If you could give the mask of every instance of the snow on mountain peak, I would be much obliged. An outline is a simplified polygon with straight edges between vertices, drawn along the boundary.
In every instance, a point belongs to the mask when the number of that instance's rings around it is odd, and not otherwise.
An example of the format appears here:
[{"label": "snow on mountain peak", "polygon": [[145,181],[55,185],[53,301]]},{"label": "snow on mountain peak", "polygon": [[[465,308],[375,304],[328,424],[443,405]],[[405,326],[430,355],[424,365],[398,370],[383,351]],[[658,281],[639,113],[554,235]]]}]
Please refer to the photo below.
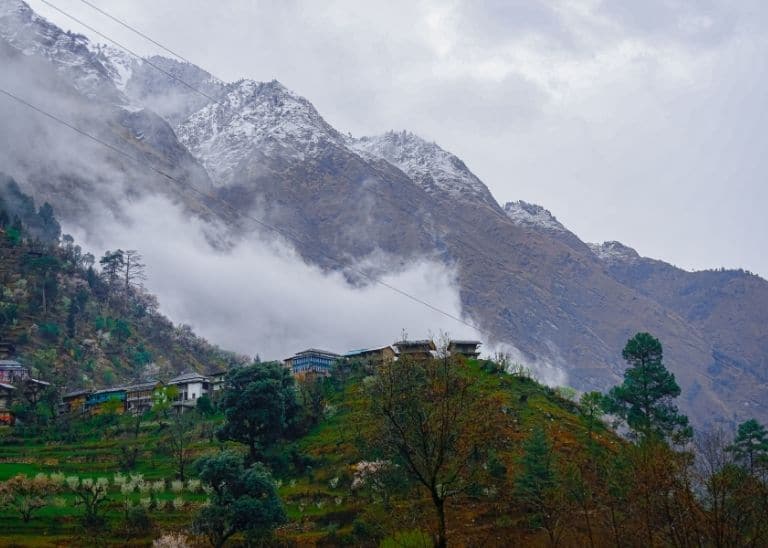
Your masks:
[{"label": "snow on mountain peak", "polygon": [[505,203],[504,210],[509,218],[516,224],[529,227],[542,228],[550,231],[565,232],[565,228],[550,211],[539,205],[520,200],[513,202]]},{"label": "snow on mountain peak", "polygon": [[77,89],[89,97],[107,101],[117,104],[123,104],[127,102],[116,86],[109,71],[100,61],[91,48],[88,38],[82,35],[64,31],[38,15],[22,0],[0,0],[0,38],[12,47],[24,55],[30,56],[35,55],[42,57],[53,63],[59,73],[69,78]]},{"label": "snow on mountain peak", "polygon": [[399,168],[426,191],[434,194],[446,192],[455,196],[470,195],[477,197],[490,204],[496,204],[488,189],[466,166],[459,158],[443,149],[433,142],[429,142],[410,132],[402,131],[390,131],[382,135],[348,139],[348,145],[366,159],[382,159]]},{"label": "snow on mountain peak", "polygon": [[120,91],[125,92],[128,83],[135,69],[140,62],[133,56],[122,50],[106,44],[92,44],[88,47],[96,56],[96,57],[107,70],[110,77],[116,86]]},{"label": "snow on mountain peak", "polygon": [[259,82],[251,80],[242,80],[228,85],[217,102],[208,104],[177,126],[177,133],[182,143],[198,158],[202,160],[214,180],[221,184],[233,175],[238,165],[255,151],[269,157],[290,157],[302,160],[320,153],[328,143],[344,146],[344,138],[324,120],[309,101],[286,88],[279,81]]},{"label": "snow on mountain peak", "polygon": [[637,251],[617,241],[607,241],[601,244],[593,243],[588,243],[589,247],[596,256],[602,260],[609,263],[624,261],[632,261],[641,258]]}]

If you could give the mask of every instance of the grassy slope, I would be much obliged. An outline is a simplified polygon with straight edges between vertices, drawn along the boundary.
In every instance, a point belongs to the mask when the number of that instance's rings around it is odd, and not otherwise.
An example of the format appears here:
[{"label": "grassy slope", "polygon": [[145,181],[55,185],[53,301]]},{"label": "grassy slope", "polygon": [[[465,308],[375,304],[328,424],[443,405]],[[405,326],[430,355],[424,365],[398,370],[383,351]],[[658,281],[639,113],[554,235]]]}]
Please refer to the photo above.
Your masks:
[{"label": "grassy slope", "polygon": [[[364,418],[367,404],[359,377],[350,379],[339,388],[326,387],[331,412],[311,431],[293,444],[314,460],[311,470],[280,478],[280,491],[291,521],[279,534],[301,545],[336,545],[344,539],[359,545],[361,539],[351,536],[354,520],[377,524],[384,535],[400,530],[419,528],[428,530],[433,521],[429,502],[418,490],[392,501],[392,507],[386,510],[369,491],[351,491],[352,465],[363,459],[357,441],[369,427]],[[500,395],[509,411],[507,423],[499,425],[507,436],[507,445],[499,455],[513,477],[521,442],[536,424],[546,424],[561,458],[570,458],[583,449],[586,429],[573,404],[527,378],[484,372],[478,362],[472,362],[472,371],[481,390]],[[94,439],[85,443],[45,445],[30,439],[19,444],[0,443],[0,480],[22,471],[29,474],[56,471],[84,476],[111,475],[118,470],[113,439]],[[520,517],[507,515],[501,501],[495,498],[466,496],[452,502],[448,508],[450,534],[454,542],[471,545],[482,543],[529,542]],[[44,546],[70,541],[79,533],[76,517],[79,511],[68,505],[65,509],[49,508],[27,525],[8,512],[0,512],[0,544],[18,543]],[[142,433],[142,444],[146,449],[137,468],[149,479],[172,479],[174,468],[169,456],[157,451],[162,444],[155,425],[147,424]],[[200,495],[188,495],[192,503],[184,512],[166,511],[152,513],[158,530],[179,528],[189,523]],[[119,496],[115,493],[108,516],[114,530],[101,539],[118,545],[126,541],[118,532],[121,514]],[[200,437],[195,446],[196,455],[217,450],[220,444]],[[618,443],[615,436],[601,429],[596,436],[606,448]],[[509,480],[501,480],[497,487],[500,492],[513,488]],[[151,536],[133,541],[139,544],[148,542]],[[287,445],[277,452],[288,453]]]}]

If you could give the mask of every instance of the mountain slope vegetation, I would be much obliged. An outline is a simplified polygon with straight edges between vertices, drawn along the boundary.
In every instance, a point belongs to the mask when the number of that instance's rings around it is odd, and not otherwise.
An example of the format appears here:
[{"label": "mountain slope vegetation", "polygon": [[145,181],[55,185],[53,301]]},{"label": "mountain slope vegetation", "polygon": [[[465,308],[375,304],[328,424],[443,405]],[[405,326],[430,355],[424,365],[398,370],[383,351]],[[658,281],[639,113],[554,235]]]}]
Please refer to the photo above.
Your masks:
[{"label": "mountain slope vegetation", "polygon": [[[99,387],[144,377],[167,377],[187,369],[201,370],[225,366],[235,360],[235,356],[221,350],[195,335],[188,326],[176,325],[159,313],[157,299],[142,289],[140,257],[133,251],[119,250],[101,264],[102,272],[95,270],[96,258],[80,249],[68,235],[59,240],[60,229],[49,203],[35,210],[33,199],[21,192],[13,179],[4,178],[0,183],[0,340],[13,345],[19,358],[42,380],[55,381],[59,388]],[[137,262],[129,270],[121,261],[129,252]]]}]

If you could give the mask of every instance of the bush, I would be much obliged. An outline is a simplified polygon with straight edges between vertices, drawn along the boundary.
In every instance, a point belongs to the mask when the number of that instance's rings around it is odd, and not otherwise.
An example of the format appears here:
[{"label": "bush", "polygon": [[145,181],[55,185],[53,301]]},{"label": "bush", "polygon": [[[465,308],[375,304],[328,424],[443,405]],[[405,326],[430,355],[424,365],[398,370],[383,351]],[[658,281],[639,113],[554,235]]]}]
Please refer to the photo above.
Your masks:
[{"label": "bush", "polygon": [[57,323],[44,323],[39,325],[39,331],[42,337],[49,341],[53,341],[57,340],[60,334],[60,329]]},{"label": "bush", "polygon": [[124,528],[127,534],[139,536],[145,535],[151,531],[153,527],[153,523],[146,509],[142,506],[134,506],[126,509],[124,520]]}]

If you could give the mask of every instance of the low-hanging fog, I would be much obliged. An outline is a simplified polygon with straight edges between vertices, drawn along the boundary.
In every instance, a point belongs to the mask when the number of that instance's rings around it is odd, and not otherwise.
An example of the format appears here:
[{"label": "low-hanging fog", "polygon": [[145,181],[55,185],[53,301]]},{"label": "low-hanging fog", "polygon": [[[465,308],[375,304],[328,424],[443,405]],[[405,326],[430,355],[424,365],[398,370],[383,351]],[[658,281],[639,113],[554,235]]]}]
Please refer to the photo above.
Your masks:
[{"label": "low-hanging fog", "polygon": [[[317,347],[338,352],[392,343],[405,332],[414,339],[444,332],[455,338],[483,338],[473,329],[377,284],[361,288],[350,286],[341,273],[328,273],[307,264],[287,245],[276,240],[268,241],[257,239],[241,242],[226,251],[213,250],[206,239],[207,226],[201,221],[185,217],[180,210],[166,199],[155,196],[127,205],[123,213],[130,221],[126,224],[106,215],[95,224],[99,229],[86,231],[76,227],[67,227],[82,246],[99,256],[107,249],[137,249],[144,257],[147,268],[147,288],[158,296],[162,312],[174,321],[189,324],[201,335],[224,348],[266,359],[280,359],[308,347]],[[382,280],[456,316],[462,316],[459,294],[451,269],[430,260],[411,264],[404,270],[384,276]]]}]

